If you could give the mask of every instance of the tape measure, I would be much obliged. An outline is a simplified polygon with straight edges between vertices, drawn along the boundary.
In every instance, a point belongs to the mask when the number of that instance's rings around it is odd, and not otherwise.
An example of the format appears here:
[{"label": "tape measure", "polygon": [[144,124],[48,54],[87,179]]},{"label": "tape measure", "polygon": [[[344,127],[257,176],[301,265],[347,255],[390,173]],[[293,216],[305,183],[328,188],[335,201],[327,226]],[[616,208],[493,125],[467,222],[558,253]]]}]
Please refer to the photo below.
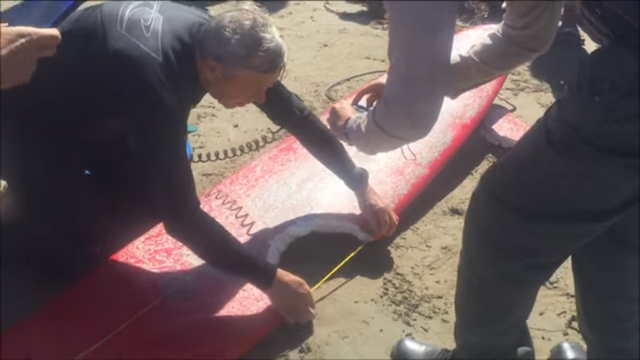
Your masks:
[{"label": "tape measure", "polygon": [[366,243],[363,243],[354,251],[350,254],[335,267],[324,277],[311,289],[313,291],[320,287],[324,282],[325,282],[336,272],[344,265],[354,256],[364,247]]}]

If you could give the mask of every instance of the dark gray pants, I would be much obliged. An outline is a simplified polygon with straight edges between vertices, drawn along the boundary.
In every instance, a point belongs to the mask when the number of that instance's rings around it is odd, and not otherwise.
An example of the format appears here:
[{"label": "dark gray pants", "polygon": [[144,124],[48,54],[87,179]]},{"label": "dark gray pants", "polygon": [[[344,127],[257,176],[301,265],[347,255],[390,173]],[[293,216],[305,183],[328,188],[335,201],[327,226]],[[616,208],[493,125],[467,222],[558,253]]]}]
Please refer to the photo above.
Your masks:
[{"label": "dark gray pants", "polygon": [[514,358],[517,347],[529,345],[531,341],[526,323],[540,288],[569,256],[572,260],[580,329],[587,344],[589,358],[632,359],[639,358],[639,225],[639,162],[638,57],[634,52],[612,46],[596,50],[580,67],[577,81],[570,90],[567,98],[558,100],[503,159],[485,173],[472,197],[465,223],[456,294],[455,356],[462,358]]}]

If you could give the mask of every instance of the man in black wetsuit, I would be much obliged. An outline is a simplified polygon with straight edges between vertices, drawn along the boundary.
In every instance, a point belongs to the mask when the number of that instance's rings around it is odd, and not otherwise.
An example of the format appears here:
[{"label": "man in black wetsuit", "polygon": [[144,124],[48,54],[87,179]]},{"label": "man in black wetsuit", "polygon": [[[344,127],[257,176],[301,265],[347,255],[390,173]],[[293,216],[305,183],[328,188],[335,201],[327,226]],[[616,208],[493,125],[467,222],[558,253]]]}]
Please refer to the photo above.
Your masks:
[{"label": "man in black wetsuit", "polygon": [[163,222],[167,232],[187,246],[212,266],[244,278],[268,294],[274,306],[291,322],[306,322],[313,318],[314,302],[307,284],[301,279],[251,255],[231,234],[200,208],[189,163],[185,151],[187,120],[190,111],[208,93],[228,109],[254,103],[274,122],[286,128],[317,158],[346,183],[356,194],[371,231],[387,235],[395,230],[397,218],[369,185],[367,170],[356,167],[341,144],[321,122],[279,80],[286,62],[284,45],[266,13],[256,7],[231,10],[213,17],[201,10],[170,2],[159,1],[133,2],[109,2],[77,11],[59,26],[63,40],[55,57],[41,62],[29,85],[3,92],[2,174],[9,184],[7,209],[3,210],[3,267],[14,271],[24,268],[24,262],[49,272],[89,256],[104,235],[95,230],[93,219],[97,200],[89,183],[102,182],[104,191],[129,191],[144,199],[156,218]]}]

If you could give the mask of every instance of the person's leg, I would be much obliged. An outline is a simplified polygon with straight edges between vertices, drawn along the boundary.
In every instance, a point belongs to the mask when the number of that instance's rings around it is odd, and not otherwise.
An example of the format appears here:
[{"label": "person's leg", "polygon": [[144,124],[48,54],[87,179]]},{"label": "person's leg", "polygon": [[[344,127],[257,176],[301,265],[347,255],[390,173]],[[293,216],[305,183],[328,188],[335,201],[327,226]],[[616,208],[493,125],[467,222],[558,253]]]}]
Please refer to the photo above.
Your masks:
[{"label": "person's leg", "polygon": [[[456,293],[455,356],[462,358],[514,358],[518,347],[533,347],[526,323],[532,309],[540,287],[566,259],[574,251],[606,228],[611,220],[599,221],[583,224],[578,223],[556,224],[550,219],[541,222],[522,220],[523,213],[515,212],[501,204],[479,187],[473,197],[467,215],[463,238],[463,248],[460,259]],[[546,196],[539,192],[533,191],[539,196]]]},{"label": "person's leg", "polygon": [[[617,168],[614,164],[585,152],[579,156],[569,155],[566,148],[559,153],[547,143],[547,122],[557,113],[553,110],[540,120],[509,154],[484,175],[471,200],[465,222],[456,293],[455,358],[514,358],[518,347],[531,346],[526,323],[539,289],[570,254],[603,231],[614,222],[616,215],[628,208],[627,199],[637,197],[638,169]],[[581,147],[575,143],[572,152]],[[570,145],[571,141],[567,138],[564,145]]]},{"label": "person's leg", "polygon": [[604,233],[625,213],[638,205],[639,169],[637,77],[623,78],[637,74],[637,61],[616,49],[604,49],[593,54],[581,72],[581,83],[576,84],[570,97],[557,102],[513,151],[484,176],[468,212],[461,257],[456,298],[457,323],[456,328],[457,352],[463,357],[487,357],[510,356],[519,344],[518,335],[523,332],[538,289],[564,259]]},{"label": "person's leg", "polygon": [[[617,77],[625,67],[632,70],[634,65],[617,52],[604,51],[596,55],[582,72],[582,83],[574,88],[574,95],[557,101],[503,159],[485,173],[471,200],[465,223],[456,294],[455,358],[514,358],[517,348],[530,343],[526,322],[540,287],[567,257],[608,229],[622,215],[638,204],[639,171],[638,144],[638,113],[637,80],[630,85],[624,82],[634,81],[627,71],[626,80]],[[400,341],[395,350],[396,357],[410,357]],[[617,66],[613,72],[607,67],[603,77],[601,62]],[[422,354],[437,352],[421,349]]]},{"label": "person's leg", "polygon": [[[567,205],[573,205],[573,218],[570,222],[562,216],[572,215],[562,201],[579,194],[571,194],[571,187],[587,176],[588,169],[581,169],[555,155],[551,149],[545,147],[546,118],[542,118],[520,141],[507,156],[486,172],[472,196],[465,221],[455,297],[456,318],[455,331],[456,347],[453,357],[458,358],[514,358],[519,347],[531,345],[526,322],[540,287],[566,259],[569,254],[608,225],[600,222],[581,224],[579,206],[567,199]],[[396,351],[394,358],[403,358],[402,352]],[[592,191],[599,186],[594,183]]]},{"label": "person's leg", "polygon": [[95,233],[100,236],[100,258],[107,258],[132,241],[143,234],[161,221],[158,213],[154,210],[144,182],[139,170],[131,160],[131,151],[128,146],[126,129],[112,137],[107,141],[93,146],[91,171],[97,193],[93,196],[96,208],[95,217]]},{"label": "person's leg", "polygon": [[19,321],[25,319],[41,306],[64,288],[64,284],[41,280],[33,276],[26,274],[3,269],[1,273],[1,277],[0,304],[1,308],[0,317],[0,331],[4,331],[12,327]]},{"label": "person's leg", "polygon": [[[2,330],[6,329],[35,310],[72,280],[74,271],[82,268],[88,252],[86,234],[88,209],[86,205],[88,200],[85,196],[87,185],[83,176],[81,164],[71,148],[46,136],[46,131],[39,132],[37,127],[10,126],[3,129],[3,148],[2,161],[3,173],[10,185],[7,194],[2,200]],[[12,140],[5,143],[5,135]],[[10,134],[5,134],[4,130],[12,130]]]},{"label": "person's leg", "polygon": [[594,359],[639,359],[640,327],[639,266],[639,239],[640,215],[637,206],[604,233],[574,253],[572,257],[580,330],[587,345],[588,357]]},{"label": "person's leg", "polygon": [[91,138],[81,146],[81,151],[38,135],[34,130],[22,133],[14,128],[11,139],[20,141],[3,142],[3,171],[14,185],[2,205],[9,211],[2,211],[2,329],[4,330],[31,313],[76,278],[100,263],[158,223],[159,219],[145,196],[144,184],[137,177],[126,148],[126,138],[118,135],[101,142]]}]

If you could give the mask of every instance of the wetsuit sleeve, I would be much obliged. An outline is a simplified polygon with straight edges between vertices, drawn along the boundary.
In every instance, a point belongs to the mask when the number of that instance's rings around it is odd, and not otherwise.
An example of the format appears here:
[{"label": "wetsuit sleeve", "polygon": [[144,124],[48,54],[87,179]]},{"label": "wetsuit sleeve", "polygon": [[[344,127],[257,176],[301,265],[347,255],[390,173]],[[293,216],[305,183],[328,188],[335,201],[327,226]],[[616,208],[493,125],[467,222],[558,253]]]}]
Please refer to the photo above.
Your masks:
[{"label": "wetsuit sleeve", "polygon": [[277,268],[265,260],[255,257],[219,223],[200,208],[200,204],[195,188],[194,181],[186,151],[186,120],[190,109],[183,107],[158,105],[168,103],[155,98],[156,101],[149,101],[144,109],[133,114],[139,117],[134,123],[132,144],[136,166],[142,169],[142,180],[152,199],[153,205],[160,215],[167,233],[182,243],[210,265],[221,270],[244,278],[260,289],[265,290],[272,284]]},{"label": "wetsuit sleeve", "polygon": [[255,105],[273,122],[289,131],[312,155],[337,176],[352,190],[357,192],[365,189],[368,182],[368,175],[365,169],[356,166],[341,143],[316,115],[312,113],[296,95],[288,90],[281,82],[278,82],[267,90],[265,103]]}]

